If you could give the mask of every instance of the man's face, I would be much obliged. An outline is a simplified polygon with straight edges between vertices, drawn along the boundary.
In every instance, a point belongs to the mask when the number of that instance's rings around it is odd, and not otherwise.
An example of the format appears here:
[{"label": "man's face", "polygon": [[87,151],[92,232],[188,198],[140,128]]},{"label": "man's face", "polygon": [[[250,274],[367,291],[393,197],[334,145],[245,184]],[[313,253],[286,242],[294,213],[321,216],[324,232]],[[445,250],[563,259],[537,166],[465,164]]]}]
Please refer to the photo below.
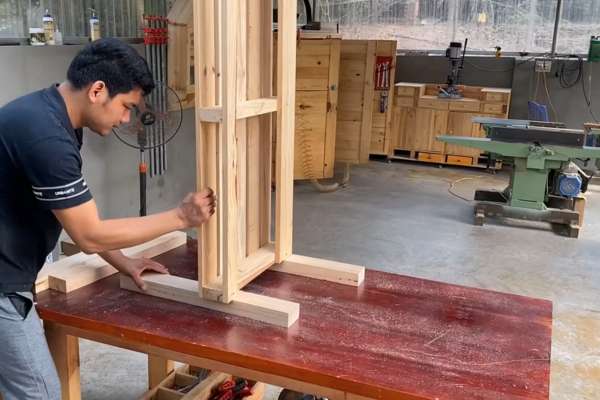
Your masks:
[{"label": "man's face", "polygon": [[99,80],[92,85],[88,91],[88,98],[90,101],[90,106],[86,115],[86,126],[97,133],[103,136],[109,135],[113,128],[130,121],[131,115],[131,111],[142,101],[143,95],[141,89],[136,88],[127,93],[118,94],[111,98],[104,83]]}]

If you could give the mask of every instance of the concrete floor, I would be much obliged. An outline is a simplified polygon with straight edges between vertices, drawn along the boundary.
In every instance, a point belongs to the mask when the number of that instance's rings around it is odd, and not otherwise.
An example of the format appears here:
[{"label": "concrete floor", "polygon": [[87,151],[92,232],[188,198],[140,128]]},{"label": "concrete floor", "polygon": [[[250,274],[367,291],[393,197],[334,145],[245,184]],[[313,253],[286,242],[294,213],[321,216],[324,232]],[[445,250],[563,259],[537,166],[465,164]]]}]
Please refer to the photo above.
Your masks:
[{"label": "concrete floor", "polygon": [[[441,281],[549,299],[554,303],[551,387],[551,399],[600,399],[600,269],[597,265],[600,258],[600,186],[592,185],[588,193],[585,223],[578,240],[562,237],[552,232],[547,224],[518,222],[503,224],[490,221],[483,227],[472,226],[472,204],[448,193],[449,184],[461,178],[453,190],[464,197],[472,197],[475,188],[502,188],[507,182],[507,174],[492,175],[484,171],[407,163],[392,163],[372,162],[367,165],[353,167],[350,186],[335,193],[324,194],[316,193],[309,184],[296,184],[295,193],[294,253],[365,265],[369,268]],[[142,355],[82,340],[81,349],[81,367],[83,398],[87,400],[116,399],[134,399],[144,391],[146,379],[146,358]],[[278,390],[271,387],[265,400],[276,399]]]}]

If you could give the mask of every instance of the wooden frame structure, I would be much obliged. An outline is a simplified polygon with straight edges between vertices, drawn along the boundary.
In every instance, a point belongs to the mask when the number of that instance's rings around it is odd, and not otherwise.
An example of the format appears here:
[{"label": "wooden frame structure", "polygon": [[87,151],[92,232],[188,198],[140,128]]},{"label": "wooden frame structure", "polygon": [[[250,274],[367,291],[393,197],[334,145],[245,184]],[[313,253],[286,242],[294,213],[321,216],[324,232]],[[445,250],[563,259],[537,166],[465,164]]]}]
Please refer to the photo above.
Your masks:
[{"label": "wooden frame structure", "polygon": [[[215,189],[218,199],[217,214],[199,230],[198,281],[168,275],[146,274],[147,294],[244,316],[287,327],[291,326],[299,316],[299,304],[243,291],[243,287],[269,268],[310,277],[358,286],[364,280],[364,267],[292,255],[293,185],[295,113],[296,47],[296,16],[297,6],[295,1],[280,1],[278,5],[276,88],[277,96],[273,98],[273,44],[271,0],[198,0],[193,2],[194,24],[194,40],[197,166],[197,185],[199,190],[208,187]],[[275,214],[271,222],[271,166],[275,167]],[[272,165],[272,114],[276,114],[276,140],[275,161]],[[140,291],[130,278],[121,275],[121,288]],[[269,236],[274,222],[274,240]]]}]

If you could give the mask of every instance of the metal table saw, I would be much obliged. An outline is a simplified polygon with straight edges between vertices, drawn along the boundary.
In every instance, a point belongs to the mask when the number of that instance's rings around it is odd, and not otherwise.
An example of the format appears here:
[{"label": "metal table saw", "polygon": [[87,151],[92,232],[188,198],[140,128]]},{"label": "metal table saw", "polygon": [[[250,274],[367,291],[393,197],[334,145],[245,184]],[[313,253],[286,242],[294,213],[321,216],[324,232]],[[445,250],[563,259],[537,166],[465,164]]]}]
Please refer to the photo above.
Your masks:
[{"label": "metal table saw", "polygon": [[512,167],[509,186],[504,191],[477,190],[475,194],[475,225],[482,225],[486,216],[493,216],[550,222],[564,226],[569,237],[578,237],[585,201],[581,194],[585,192],[592,172],[584,170],[573,161],[579,160],[587,165],[595,165],[595,161],[600,158],[600,147],[585,146],[591,135],[598,135],[591,130],[566,129],[557,124],[545,123],[523,120],[511,120],[479,117],[472,120],[476,123],[480,123],[485,131],[486,137],[482,138],[441,135],[438,140],[457,145],[477,148],[490,153],[491,157],[501,160]]}]

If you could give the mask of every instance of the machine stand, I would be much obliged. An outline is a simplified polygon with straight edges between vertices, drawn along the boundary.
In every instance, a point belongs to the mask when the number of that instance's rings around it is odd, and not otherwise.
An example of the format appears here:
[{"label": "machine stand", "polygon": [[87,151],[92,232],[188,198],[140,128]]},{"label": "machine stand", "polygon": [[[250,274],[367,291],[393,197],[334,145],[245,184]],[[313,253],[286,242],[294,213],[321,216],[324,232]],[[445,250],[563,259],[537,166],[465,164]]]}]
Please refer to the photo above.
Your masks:
[{"label": "machine stand", "polygon": [[557,232],[569,237],[577,238],[582,222],[583,214],[580,212],[585,201],[584,197],[580,197],[569,200],[558,198],[551,198],[548,203],[552,207],[545,210],[538,210],[513,207],[509,206],[506,198],[503,192],[497,191],[477,190],[475,193],[475,199],[477,202],[474,207],[474,224],[478,226],[483,226],[486,217],[508,218],[535,221],[543,221],[551,223]]}]

